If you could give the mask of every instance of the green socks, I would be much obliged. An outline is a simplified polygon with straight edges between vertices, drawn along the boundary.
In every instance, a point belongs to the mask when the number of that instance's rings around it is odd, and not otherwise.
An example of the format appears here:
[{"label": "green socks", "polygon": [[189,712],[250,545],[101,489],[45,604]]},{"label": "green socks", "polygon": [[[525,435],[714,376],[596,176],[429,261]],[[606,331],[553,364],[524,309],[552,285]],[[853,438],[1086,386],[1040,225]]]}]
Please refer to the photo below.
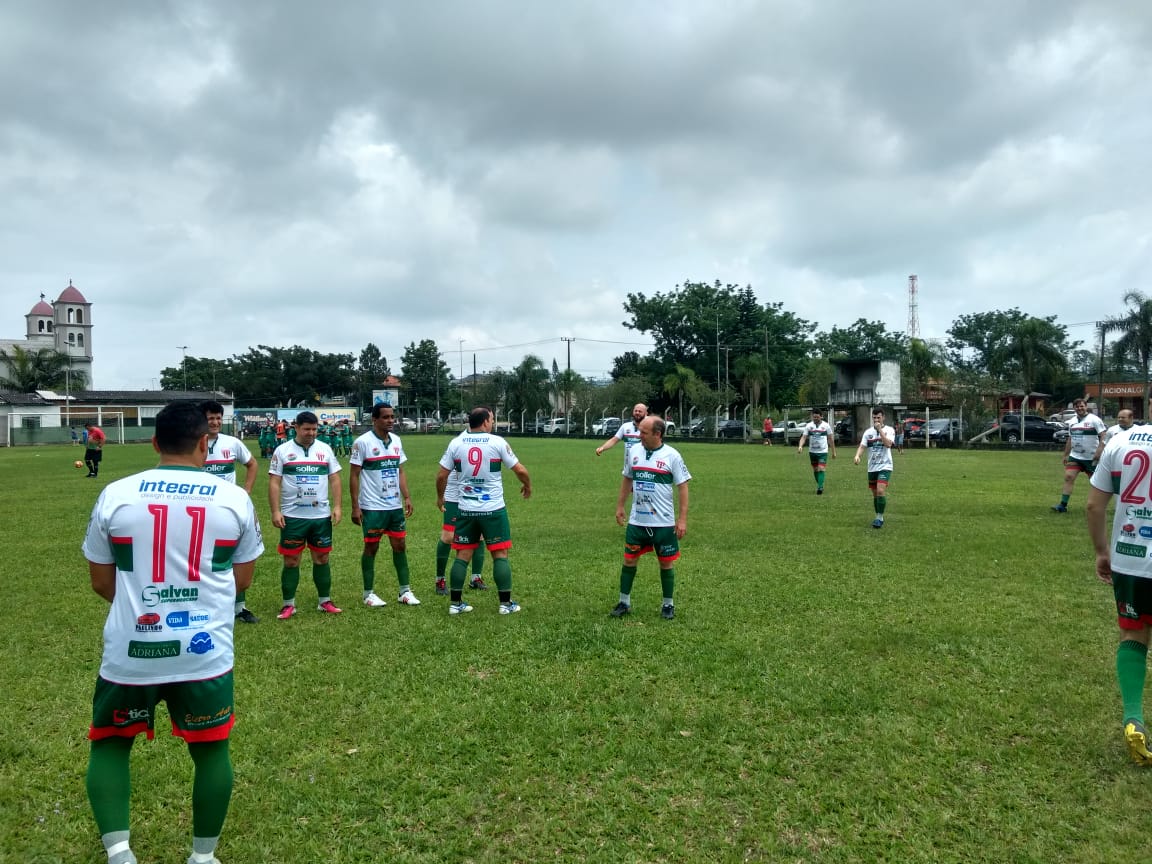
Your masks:
[{"label": "green socks", "polygon": [[375,556],[366,553],[362,553],[361,560],[361,569],[364,592],[371,592],[374,586],[375,568]]},{"label": "green socks", "polygon": [[[113,843],[126,843],[129,828],[130,774],[130,754],[134,739],[114,736],[92,741],[86,781],[88,795],[98,829],[103,837],[112,834],[124,834],[123,838],[114,838]],[[111,848],[106,838],[106,848]]]},{"label": "green socks", "polygon": [[457,599],[459,595],[457,592],[461,592],[467,577],[470,562],[466,562],[457,557],[453,562],[450,574],[450,588],[453,593],[453,599]]},{"label": "green socks", "polygon": [[629,566],[625,565],[621,567],[620,584],[620,593],[626,595],[630,595],[637,570],[637,566]]},{"label": "green socks", "polygon": [[294,600],[300,579],[300,568],[298,567],[284,567],[282,570],[281,583],[282,581],[282,596],[286,603]]},{"label": "green socks", "polygon": [[330,564],[313,564],[313,580],[318,592],[318,596],[322,598],[329,598],[331,593],[331,585],[332,581]]},{"label": "green socks", "polygon": [[482,573],[482,569],[485,557],[485,546],[482,542],[474,551],[471,561],[471,574],[478,575]]},{"label": "green socks", "polygon": [[1061,497],[1061,502],[1060,500],[1061,505],[1066,507],[1070,499],[1070,495],[1062,494]]},{"label": "green socks", "polygon": [[436,549],[436,579],[444,578],[447,568],[447,563],[450,557],[451,549],[451,545],[439,539]]},{"label": "green socks", "polygon": [[[512,585],[512,573],[509,561],[505,556],[501,558],[493,558],[492,570],[495,583],[499,592],[510,592]],[[472,572],[476,572],[474,568]]]},{"label": "green socks", "polygon": [[1143,723],[1143,696],[1146,675],[1148,647],[1136,641],[1126,640],[1119,643],[1116,655],[1116,670],[1123,706],[1124,721],[1133,720]]},{"label": "green socks", "polygon": [[[193,834],[195,851],[201,853],[212,852],[219,837],[227,814],[233,785],[233,772],[229,752],[229,741],[217,741],[190,743],[188,749],[195,766],[192,802],[193,806]],[[203,849],[205,841],[212,843],[212,849]]]},{"label": "green socks", "polygon": [[410,585],[410,579],[409,568],[406,551],[397,551],[393,550],[392,555],[393,564],[396,570],[398,579],[398,583],[401,588]]},{"label": "green socks", "polygon": [[874,498],[874,509],[877,514],[883,515],[886,508],[886,496],[879,496]]},{"label": "green socks", "polygon": [[663,601],[664,605],[671,605],[673,602],[675,578],[675,568],[660,569],[660,576],[661,580]]}]

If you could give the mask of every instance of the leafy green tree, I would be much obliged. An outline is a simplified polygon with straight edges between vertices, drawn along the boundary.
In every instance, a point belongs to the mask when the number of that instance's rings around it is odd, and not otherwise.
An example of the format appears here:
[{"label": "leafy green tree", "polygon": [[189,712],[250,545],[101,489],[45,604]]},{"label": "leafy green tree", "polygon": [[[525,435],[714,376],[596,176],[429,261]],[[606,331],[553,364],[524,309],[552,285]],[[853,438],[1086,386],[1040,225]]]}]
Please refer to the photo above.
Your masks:
[{"label": "leafy green tree", "polygon": [[1029,317],[1018,309],[1014,308],[1006,311],[999,310],[963,315],[957,318],[948,331],[949,337],[946,343],[949,361],[954,368],[989,375],[995,378],[1003,378],[1006,371],[1002,365],[1005,355],[1005,348],[1011,339],[1014,331]]},{"label": "leafy green tree", "polygon": [[835,367],[828,359],[821,357],[809,360],[798,394],[798,401],[802,404],[814,406],[822,406],[829,400],[829,392],[836,379]]},{"label": "leafy green tree", "polygon": [[6,369],[6,374],[0,376],[0,389],[21,393],[29,393],[39,390],[63,390],[67,387],[78,390],[86,387],[86,374],[79,370],[70,371],[70,361],[68,355],[53,348],[26,349],[14,344],[10,350],[0,349],[0,369]]},{"label": "leafy green tree", "polygon": [[231,382],[234,376],[230,361],[211,358],[202,358],[187,356],[180,365],[162,369],[160,375],[160,385],[162,390],[200,392],[220,391],[232,392]]},{"label": "leafy green tree", "polygon": [[883,323],[860,318],[847,328],[832,327],[831,331],[819,333],[814,340],[814,349],[819,356],[831,359],[881,359],[900,360],[905,356],[907,345],[904,333],[888,331]]},{"label": "leafy green tree", "polygon": [[763,354],[759,353],[741,355],[733,364],[733,370],[741,392],[748,404],[755,406],[760,405],[760,394],[768,385],[771,370]]},{"label": "leafy green tree", "polygon": [[372,406],[372,391],[380,388],[383,382],[391,373],[386,359],[375,344],[370,341],[360,353],[356,367],[355,381],[357,402],[361,406]]},{"label": "leafy green tree", "polygon": [[401,375],[405,401],[421,415],[429,415],[437,408],[438,400],[446,399],[452,379],[449,367],[442,359],[436,343],[428,338],[416,343],[410,343],[404,350],[401,360]]},{"label": "leafy green tree", "polygon": [[902,380],[907,384],[903,397],[906,401],[921,401],[925,399],[929,381],[940,381],[948,372],[947,359],[943,348],[936,343],[914,338],[909,341],[907,354],[903,366]]},{"label": "leafy green tree", "polygon": [[1067,366],[1066,351],[1059,347],[1067,343],[1064,328],[1047,319],[1028,317],[1017,325],[1010,333],[1006,343],[1000,348],[994,360],[997,366],[1020,385],[1026,394],[1035,392],[1038,384],[1044,376],[1051,376],[1065,370]]},{"label": "leafy green tree", "polygon": [[1138,291],[1128,291],[1122,300],[1128,308],[1124,315],[1111,317],[1102,322],[1103,334],[1118,333],[1122,335],[1112,345],[1113,358],[1133,358],[1138,366],[1143,384],[1143,396],[1141,417],[1146,416],[1150,389],[1150,366],[1152,362],[1152,298]]},{"label": "leafy green tree", "polygon": [[551,408],[549,397],[549,374],[541,359],[535,355],[526,355],[518,365],[511,371],[507,387],[507,402],[509,414],[518,422],[523,411],[525,422],[534,421],[537,410],[549,415]]},{"label": "leafy green tree", "polygon": [[665,375],[663,382],[663,393],[676,400],[678,407],[678,420],[682,426],[684,422],[684,397],[697,388],[699,379],[694,371],[680,364],[676,364],[673,371]]}]

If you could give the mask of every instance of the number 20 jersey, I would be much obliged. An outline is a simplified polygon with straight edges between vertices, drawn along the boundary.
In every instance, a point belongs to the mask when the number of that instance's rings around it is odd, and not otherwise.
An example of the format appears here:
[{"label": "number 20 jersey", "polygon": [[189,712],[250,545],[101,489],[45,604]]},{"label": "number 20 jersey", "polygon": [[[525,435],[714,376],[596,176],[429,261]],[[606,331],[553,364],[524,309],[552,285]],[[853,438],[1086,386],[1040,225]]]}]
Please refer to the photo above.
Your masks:
[{"label": "number 20 jersey", "polygon": [[1148,556],[1152,543],[1152,432],[1145,426],[1123,431],[1111,439],[1105,447],[1091,481],[1092,487],[1119,495],[1115,504],[1110,549],[1110,564],[1115,571],[1134,576],[1152,578],[1152,559]]},{"label": "number 20 jersey", "polygon": [[254,561],[265,549],[251,500],[242,488],[195,469],[161,466],[109,484],[100,495],[93,509],[82,549],[88,561],[116,566],[116,591],[104,628],[104,648],[99,674],[106,680],[131,686],[208,679],[232,669],[235,586],[232,563]]}]

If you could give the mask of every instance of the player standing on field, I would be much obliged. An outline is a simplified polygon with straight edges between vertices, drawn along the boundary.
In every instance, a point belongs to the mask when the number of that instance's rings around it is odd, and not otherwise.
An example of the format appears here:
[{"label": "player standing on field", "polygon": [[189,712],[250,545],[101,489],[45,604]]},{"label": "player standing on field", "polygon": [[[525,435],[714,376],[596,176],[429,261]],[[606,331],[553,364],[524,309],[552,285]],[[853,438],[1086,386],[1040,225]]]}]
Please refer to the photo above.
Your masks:
[{"label": "player standing on field", "polygon": [[620,441],[625,441],[625,460],[627,460],[629,447],[640,440],[639,425],[648,415],[648,407],[643,403],[637,403],[632,410],[632,420],[624,423],[617,429],[616,433],[596,449],[596,455],[601,455],[604,450],[611,449]]},{"label": "player standing on field", "polygon": [[[1096,573],[1101,580],[1113,586],[1120,637],[1116,653],[1116,674],[1123,706],[1122,726],[1130,757],[1139,765],[1152,767],[1152,760],[1143,713],[1143,701],[1152,610],[1152,559],[1147,556],[1147,544],[1139,539],[1152,532],[1152,484],[1149,480],[1152,463],[1152,433],[1135,427],[1115,436],[1104,448],[1099,464],[1091,478],[1086,510],[1089,531],[1096,554]],[[1113,494],[1120,494],[1122,503],[1116,506],[1110,535],[1106,526],[1107,504]]]},{"label": "player standing on field", "polygon": [[94,478],[98,476],[99,467],[102,460],[102,450],[106,440],[105,432],[93,422],[84,423],[86,432],[85,445],[86,449],[84,460],[89,472],[86,477]]},{"label": "player standing on field", "polygon": [[[668,621],[674,618],[674,601],[675,563],[680,556],[678,541],[685,536],[689,503],[688,482],[691,476],[679,452],[663,443],[665,424],[659,417],[646,417],[639,425],[640,441],[628,449],[616,511],[617,524],[626,528],[623,562],[621,570],[619,602],[610,613],[613,617],[621,617],[631,612],[631,592],[640,556],[653,550],[658,558],[662,590],[661,616]],[[625,509],[629,495],[632,499],[630,516],[626,518]],[[678,500],[674,505],[673,486]]]},{"label": "player standing on field", "polygon": [[487,408],[477,407],[468,414],[469,431],[452,440],[442,458],[436,481],[438,509],[444,510],[446,488],[450,474],[454,471],[460,476],[460,499],[452,546],[457,556],[452,568],[449,613],[454,615],[472,611],[473,607],[462,600],[462,592],[473,552],[483,541],[493,560],[493,576],[499,595],[499,614],[512,614],[520,611],[520,605],[511,599],[512,573],[507,554],[512,545],[509,521],[504,503],[502,472],[504,468],[512,469],[521,483],[521,495],[525,500],[531,497],[531,483],[529,473],[502,437],[491,433],[494,418]]},{"label": "player standing on field", "polygon": [[299,413],[295,421],[296,437],[276,447],[270,463],[269,498],[273,524],[281,530],[278,551],[283,557],[282,582],[283,607],[277,617],[284,621],[296,613],[296,593],[300,577],[300,563],[305,545],[310,550],[313,566],[313,580],[318,592],[318,610],[336,615],[342,612],[331,600],[331,571],[329,560],[332,545],[333,527],[340,522],[342,488],[339,476],[340,464],[330,447],[317,441],[318,419],[314,413],[306,411]]},{"label": "player standing on field", "polygon": [[1050,508],[1055,512],[1065,513],[1076,479],[1082,471],[1091,477],[1095,468],[1094,460],[1098,454],[1101,446],[1105,440],[1106,430],[1105,424],[1095,414],[1089,413],[1085,399],[1076,399],[1072,404],[1077,416],[1068,426],[1069,436],[1065,443],[1063,454],[1064,480],[1060,502]]},{"label": "player standing on field", "polygon": [[[245,466],[244,492],[251,496],[257,473],[257,462],[242,441],[233,436],[222,434],[223,416],[223,407],[218,401],[208,400],[200,404],[208,422],[208,452],[204,467],[206,472],[233,484],[237,481],[237,463]],[[237,591],[233,617],[242,623],[257,624],[259,619],[245,606],[245,591]]]},{"label": "player standing on field", "polygon": [[409,568],[406,552],[406,518],[412,515],[413,510],[403,463],[407,460],[399,437],[392,433],[395,417],[392,405],[376,403],[371,411],[373,429],[361,435],[353,444],[350,462],[350,489],[352,505],[352,522],[362,527],[364,546],[361,559],[364,605],[371,607],[382,607],[387,603],[374,593],[375,562],[382,536],[388,536],[399,583],[398,602],[408,605],[419,605],[419,601],[410,588]]},{"label": "player standing on field", "polygon": [[[447,479],[444,492],[444,500],[440,508],[443,514],[440,536],[436,548],[436,594],[445,596],[449,593],[445,577],[448,561],[450,557],[456,522],[459,511],[460,485],[460,474],[455,470],[451,470]],[[484,547],[481,543],[474,549],[470,562],[472,575],[468,585],[475,590],[488,590],[482,576],[482,568],[485,557]],[[459,434],[468,435],[468,429]]]},{"label": "player standing on field", "polygon": [[1107,428],[1103,442],[1099,446],[1094,461],[1098,461],[1105,445],[1114,437],[1122,432],[1128,431],[1134,424],[1134,412],[1129,409],[1121,409],[1117,415],[1117,423]]},{"label": "player standing on field", "polygon": [[823,418],[822,411],[814,408],[811,413],[811,421],[805,425],[802,436],[798,444],[797,454],[803,453],[804,444],[809,443],[810,462],[817,486],[816,495],[823,495],[827,461],[830,451],[832,459],[836,458],[833,430]]},{"label": "player standing on field", "polygon": [[885,416],[883,409],[875,409],[872,414],[872,425],[863,435],[855,455],[854,464],[859,465],[862,453],[867,449],[868,455],[868,484],[872,492],[876,516],[871,526],[878,529],[883,527],[886,507],[886,492],[893,467],[891,449],[894,445],[895,437],[894,429],[884,424]]},{"label": "player standing on field", "polygon": [[104,628],[104,648],[93,700],[87,792],[110,864],[137,864],[130,847],[130,753],[136,734],[153,737],[156,704],[165,701],[174,736],[185,738],[194,766],[191,864],[218,864],[214,854],[228,809],[233,784],[228,738],[233,724],[233,604],[236,590],[249,585],[263,545],[252,502],[238,487],[202,472],[208,448],[208,425],[201,407],[192,401],[170,403],[157,414],[153,445],[160,455],[159,466],[106,486],[94,507],[83,546],[94,591],[112,604]]}]

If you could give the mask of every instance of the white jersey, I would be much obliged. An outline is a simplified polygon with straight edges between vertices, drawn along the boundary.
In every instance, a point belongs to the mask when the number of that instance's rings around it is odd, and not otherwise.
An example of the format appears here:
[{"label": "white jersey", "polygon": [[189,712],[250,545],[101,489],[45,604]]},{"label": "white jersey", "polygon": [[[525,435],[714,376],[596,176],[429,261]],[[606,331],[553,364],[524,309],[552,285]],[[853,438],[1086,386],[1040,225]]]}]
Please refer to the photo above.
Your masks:
[{"label": "white jersey", "polygon": [[1107,430],[1104,424],[1095,414],[1089,413],[1083,418],[1075,418],[1068,426],[1071,444],[1069,457],[1084,461],[1089,461],[1093,459],[1099,444],[1099,435]]},{"label": "white jersey", "polygon": [[331,514],[329,495],[329,477],[342,469],[330,445],[317,441],[305,450],[294,440],[279,445],[273,453],[268,473],[282,477],[280,502],[282,515],[289,518],[318,519],[329,518]]},{"label": "white jersey", "polygon": [[[450,469],[445,488],[445,501],[459,504],[460,498],[460,481],[459,474],[455,469]],[[449,448],[462,436],[469,434],[468,430],[464,430],[449,444]]]},{"label": "white jersey", "polygon": [[894,466],[890,448],[884,445],[881,436],[890,441],[894,441],[894,429],[886,425],[879,431],[870,426],[864,433],[861,440],[861,446],[867,448],[867,468],[868,472],[887,471],[892,471]]},{"label": "white jersey", "polygon": [[1110,565],[1116,572],[1152,579],[1152,558],[1149,554],[1149,547],[1152,542],[1152,432],[1145,427],[1132,427],[1114,437],[1105,447],[1091,481],[1093,487],[1119,496],[1114,511],[1111,539]]},{"label": "white jersey", "polygon": [[460,512],[479,513],[494,512],[504,508],[502,469],[515,467],[519,461],[504,438],[498,435],[476,431],[469,431],[460,435],[451,442],[439,463],[441,467],[457,473],[459,485],[459,508]]},{"label": "white jersey", "polygon": [[352,447],[350,464],[361,466],[358,504],[362,510],[381,511],[403,509],[403,499],[400,488],[400,467],[407,459],[399,437],[390,433],[386,439],[380,439],[373,429],[356,439]]},{"label": "white jersey", "polygon": [[624,442],[625,462],[628,458],[628,452],[632,445],[640,441],[640,435],[638,425],[632,421],[627,421],[620,426],[614,434],[614,437]]},{"label": "white jersey", "polygon": [[809,422],[804,427],[803,434],[807,436],[810,453],[827,453],[829,449],[829,440],[833,432],[832,428],[826,420],[819,423]]},{"label": "white jersey", "polygon": [[1109,442],[1112,438],[1121,433],[1127,431],[1134,427],[1130,426],[1126,429],[1117,423],[1112,426],[1107,428],[1105,435],[1105,443]]},{"label": "white jersey", "polygon": [[252,501],[242,489],[193,468],[169,466],[152,469],[109,484],[94,505],[82,550],[89,562],[116,565],[116,590],[104,628],[104,646],[99,675],[115,684],[144,685],[207,679],[229,672],[233,665],[233,636],[235,589],[232,562],[251,562],[261,555],[264,548]]},{"label": "white jersey", "polygon": [[237,477],[237,464],[247,465],[251,462],[253,457],[245,445],[238,438],[220,433],[215,440],[208,439],[209,450],[205,461],[204,470],[215,476],[235,484]]},{"label": "white jersey", "polygon": [[632,504],[629,523],[646,527],[666,527],[675,525],[674,488],[690,480],[691,476],[679,452],[666,444],[653,451],[646,450],[642,444],[630,447],[622,476],[632,479]]}]

